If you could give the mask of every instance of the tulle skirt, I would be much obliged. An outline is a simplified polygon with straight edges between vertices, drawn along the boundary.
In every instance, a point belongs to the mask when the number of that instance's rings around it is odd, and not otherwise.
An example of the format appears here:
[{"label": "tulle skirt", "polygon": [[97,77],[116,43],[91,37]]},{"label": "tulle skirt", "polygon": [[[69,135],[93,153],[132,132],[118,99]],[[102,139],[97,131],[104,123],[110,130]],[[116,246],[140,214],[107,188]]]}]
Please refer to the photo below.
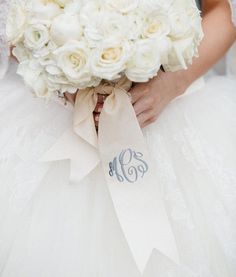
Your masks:
[{"label": "tulle skirt", "polygon": [[[4,80],[0,81],[0,239],[0,277],[141,277],[117,219],[101,166],[99,166],[78,184],[70,184],[69,175],[69,160],[47,163],[38,161],[42,155],[72,123],[72,109],[54,102],[46,104],[42,100],[34,98],[16,75],[14,65]],[[156,122],[143,131],[149,149],[154,159],[157,173],[156,185],[161,191],[176,242],[180,258],[180,265],[176,264],[157,251],[153,251],[143,276],[148,277],[230,277],[236,276],[236,81],[224,77],[212,77],[204,87],[176,99],[169,105]]]}]

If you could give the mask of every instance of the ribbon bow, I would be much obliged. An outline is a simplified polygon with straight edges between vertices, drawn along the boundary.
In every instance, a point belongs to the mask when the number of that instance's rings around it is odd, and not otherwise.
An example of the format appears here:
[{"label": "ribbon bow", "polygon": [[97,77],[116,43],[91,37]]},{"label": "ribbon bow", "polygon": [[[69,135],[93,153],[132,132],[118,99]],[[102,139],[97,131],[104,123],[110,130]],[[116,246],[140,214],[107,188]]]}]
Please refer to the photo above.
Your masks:
[{"label": "ribbon bow", "polygon": [[[77,183],[87,175],[101,162],[103,170],[114,206],[116,214],[125,237],[138,267],[142,273],[154,248],[178,263],[178,254],[174,238],[157,184],[155,180],[155,169],[152,168],[152,161],[149,155],[143,135],[138,123],[133,107],[126,92],[131,88],[132,84],[125,76],[114,83],[105,81],[95,88],[90,88],[82,90],[77,94],[74,111],[74,120],[73,129],[69,129],[43,157],[43,161],[52,161],[66,159],[71,160],[71,173],[70,178],[72,183]],[[100,117],[98,135],[94,123],[93,114],[98,98],[98,93],[110,95],[106,98]]]}]

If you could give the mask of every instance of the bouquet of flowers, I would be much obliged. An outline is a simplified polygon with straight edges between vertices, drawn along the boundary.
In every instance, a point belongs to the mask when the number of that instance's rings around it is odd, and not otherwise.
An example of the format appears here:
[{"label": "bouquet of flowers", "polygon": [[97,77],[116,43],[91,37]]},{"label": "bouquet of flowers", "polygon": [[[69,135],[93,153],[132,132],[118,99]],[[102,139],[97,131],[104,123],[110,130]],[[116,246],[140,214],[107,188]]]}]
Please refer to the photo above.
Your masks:
[{"label": "bouquet of flowers", "polygon": [[62,93],[67,92],[74,93],[79,89],[98,86],[102,80],[115,81],[125,76],[132,82],[145,82],[154,77],[162,66],[167,71],[174,71],[186,68],[192,61],[193,57],[197,56],[199,44],[203,36],[201,25],[201,17],[194,0],[50,0],[20,0],[12,4],[12,6],[7,25],[7,34],[10,44],[15,46],[13,52],[19,62],[18,73],[23,77],[25,82],[38,97],[49,98],[55,93]]}]

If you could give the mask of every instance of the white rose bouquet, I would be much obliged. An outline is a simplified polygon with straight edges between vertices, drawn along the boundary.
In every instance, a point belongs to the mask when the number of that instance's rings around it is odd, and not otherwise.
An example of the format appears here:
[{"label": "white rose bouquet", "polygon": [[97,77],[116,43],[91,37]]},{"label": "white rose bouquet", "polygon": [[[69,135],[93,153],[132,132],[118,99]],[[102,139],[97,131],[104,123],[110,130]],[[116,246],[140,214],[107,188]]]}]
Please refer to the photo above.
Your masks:
[{"label": "white rose bouquet", "polygon": [[187,68],[194,56],[198,55],[198,46],[203,36],[201,25],[201,18],[194,0],[49,0],[19,0],[12,4],[7,26],[7,34],[10,44],[15,46],[13,53],[19,61],[18,73],[24,78],[25,82],[34,92],[39,97],[49,98],[55,92],[62,94],[66,92],[74,93],[79,89],[98,86],[102,80],[114,81],[124,76],[134,82],[145,82],[154,77],[162,65],[165,70],[174,71]]}]

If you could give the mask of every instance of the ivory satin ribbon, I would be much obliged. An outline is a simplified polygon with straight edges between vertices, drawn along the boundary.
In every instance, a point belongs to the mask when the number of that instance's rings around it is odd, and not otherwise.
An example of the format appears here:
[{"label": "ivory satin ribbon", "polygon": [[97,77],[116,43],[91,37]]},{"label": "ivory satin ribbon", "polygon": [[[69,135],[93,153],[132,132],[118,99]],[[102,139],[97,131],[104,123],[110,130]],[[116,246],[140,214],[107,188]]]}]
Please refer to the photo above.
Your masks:
[{"label": "ivory satin ribbon", "polygon": [[[179,260],[178,253],[174,237],[167,215],[161,195],[159,191],[155,176],[155,169],[151,158],[148,152],[144,138],[136,118],[134,110],[127,93],[132,84],[125,76],[115,83],[103,81],[98,87],[81,90],[77,95],[74,110],[74,120],[73,129],[67,130],[64,134],[47,153],[46,152],[41,160],[46,161],[51,161],[67,159],[71,160],[71,173],[70,178],[72,183],[77,183],[89,174],[97,165],[101,163],[103,168],[105,177],[119,222],[132,254],[140,272],[143,272],[153,250],[156,249],[178,264]],[[103,109],[100,116],[98,135],[94,124],[93,113],[97,102],[98,93],[109,94],[105,101]]]}]

